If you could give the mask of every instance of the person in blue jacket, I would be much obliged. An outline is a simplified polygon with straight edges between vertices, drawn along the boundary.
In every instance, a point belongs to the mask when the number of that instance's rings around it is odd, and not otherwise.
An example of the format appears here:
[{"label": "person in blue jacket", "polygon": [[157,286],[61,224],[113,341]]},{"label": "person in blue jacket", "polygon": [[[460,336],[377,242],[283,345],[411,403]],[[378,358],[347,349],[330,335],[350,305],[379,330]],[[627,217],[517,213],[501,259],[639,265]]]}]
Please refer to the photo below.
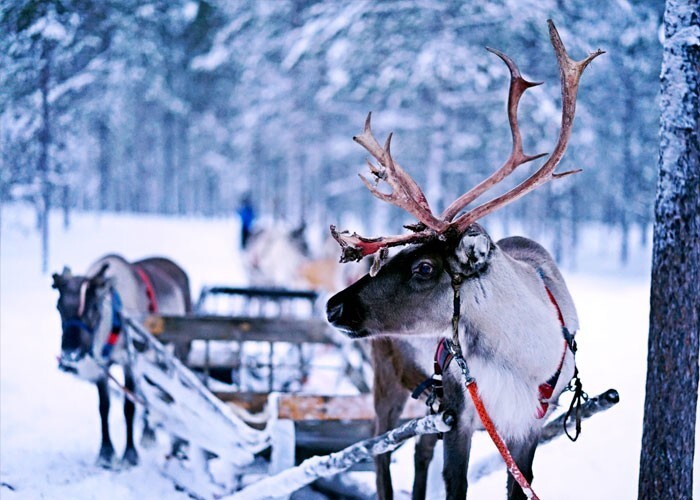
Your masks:
[{"label": "person in blue jacket", "polygon": [[256,215],[254,207],[252,203],[250,195],[246,193],[238,209],[238,214],[241,220],[241,247],[246,248],[249,238],[251,234]]}]

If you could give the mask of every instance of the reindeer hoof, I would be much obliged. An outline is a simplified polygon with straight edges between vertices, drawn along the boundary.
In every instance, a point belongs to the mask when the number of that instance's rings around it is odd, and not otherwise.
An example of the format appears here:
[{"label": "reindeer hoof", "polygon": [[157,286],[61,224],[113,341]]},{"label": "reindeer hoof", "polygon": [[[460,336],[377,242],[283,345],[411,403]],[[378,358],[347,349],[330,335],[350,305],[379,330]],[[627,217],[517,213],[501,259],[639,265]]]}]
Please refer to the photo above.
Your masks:
[{"label": "reindeer hoof", "polygon": [[467,276],[477,274],[485,270],[488,264],[491,255],[492,245],[490,237],[479,226],[478,230],[471,230],[471,228],[466,231],[455,250],[455,254],[461,273]]},{"label": "reindeer hoof", "polygon": [[138,465],[139,461],[138,453],[135,448],[127,448],[124,453],[121,463],[122,467],[127,468],[132,467]]},{"label": "reindeer hoof", "polygon": [[144,428],[140,441],[140,446],[145,449],[151,449],[155,446],[157,441],[154,429],[148,428]]},{"label": "reindeer hoof", "polygon": [[96,465],[102,468],[109,469],[113,469],[117,467],[117,463],[115,454],[114,449],[111,445],[107,446],[102,446],[99,453],[98,457],[96,461]]}]

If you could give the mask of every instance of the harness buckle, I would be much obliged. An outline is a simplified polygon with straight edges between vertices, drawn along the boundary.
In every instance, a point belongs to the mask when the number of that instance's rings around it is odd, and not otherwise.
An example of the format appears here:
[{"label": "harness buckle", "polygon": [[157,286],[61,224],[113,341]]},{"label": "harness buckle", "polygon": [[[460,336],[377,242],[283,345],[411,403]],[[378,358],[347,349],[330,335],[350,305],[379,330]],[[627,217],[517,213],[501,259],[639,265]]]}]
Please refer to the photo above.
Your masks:
[{"label": "harness buckle", "polygon": [[426,400],[426,406],[430,409],[431,413],[435,413],[438,411],[437,410],[434,405],[435,404],[437,400],[437,395],[436,393],[433,389],[428,396]]},{"label": "harness buckle", "polygon": [[459,367],[463,377],[466,386],[468,386],[475,382],[475,379],[471,375],[466,361],[463,356],[459,345],[449,339],[445,341],[447,346],[454,359],[457,363]]}]

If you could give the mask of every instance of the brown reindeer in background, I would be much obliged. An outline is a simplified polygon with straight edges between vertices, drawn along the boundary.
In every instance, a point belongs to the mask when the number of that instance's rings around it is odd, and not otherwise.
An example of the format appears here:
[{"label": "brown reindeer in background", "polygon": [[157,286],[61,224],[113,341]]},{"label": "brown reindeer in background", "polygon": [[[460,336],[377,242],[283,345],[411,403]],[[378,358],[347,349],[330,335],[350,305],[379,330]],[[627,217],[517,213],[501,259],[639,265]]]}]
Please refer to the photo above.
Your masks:
[{"label": "brown reindeer in background", "polygon": [[[379,164],[368,163],[375,182],[360,177],[377,198],[403,208],[418,220],[408,234],[373,239],[330,229],[342,248],[341,261],[352,261],[375,253],[375,263],[370,274],[331,298],[327,305],[328,321],[352,338],[372,338],[375,374],[376,433],[381,433],[395,426],[410,391],[433,371],[435,346],[441,339],[453,337],[474,379],[479,382],[478,394],[526,480],[532,481],[532,462],[544,419],[574,375],[573,335],[579,327],[574,303],[551,256],[536,241],[514,236],[495,243],[476,221],[548,182],[579,171],[554,173],[564,153],[572,130],[579,79],[586,66],[603,51],[596,51],[581,61],[570,59],[552,22],[548,21],[550,36],[560,69],[562,94],[562,123],[557,142],[548,160],[523,182],[502,195],[459,215],[463,209],[522,165],[545,155],[525,155],[517,120],[517,106],[524,91],[537,84],[524,80],[514,62],[501,52],[488,48],[508,65],[511,78],[507,111],[514,145],[510,157],[496,172],[453,202],[440,216],[433,214],[420,187],[392,157],[390,149],[391,134],[382,148],[372,135],[369,115],[363,133],[353,139],[365,148]],[[443,367],[444,398],[442,408],[456,415],[454,429],[444,435],[444,476],[447,498],[465,498],[467,489],[467,466],[472,435],[480,426],[474,406],[467,397],[460,368],[455,362]],[[425,439],[417,451],[414,497],[424,497],[427,467],[435,440]],[[388,455],[377,459],[377,491],[380,498],[392,498]],[[525,498],[522,488],[509,476],[508,498]],[[413,245],[387,260],[387,248],[407,244]],[[392,187],[388,194],[377,189],[380,180]]]}]

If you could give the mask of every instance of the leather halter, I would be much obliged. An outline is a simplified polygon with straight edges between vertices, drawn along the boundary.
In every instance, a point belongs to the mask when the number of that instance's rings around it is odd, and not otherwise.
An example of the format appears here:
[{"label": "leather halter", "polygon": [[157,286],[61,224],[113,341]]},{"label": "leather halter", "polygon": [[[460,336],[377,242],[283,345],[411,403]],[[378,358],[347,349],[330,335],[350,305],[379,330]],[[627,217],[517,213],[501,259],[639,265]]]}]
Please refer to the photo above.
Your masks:
[{"label": "leather halter", "polygon": [[[101,355],[104,361],[109,361],[113,349],[118,341],[123,328],[122,307],[122,301],[117,291],[111,286],[111,306],[112,320],[110,332],[106,341],[101,350]],[[80,317],[76,317],[63,322],[62,328],[64,329],[71,326],[76,327],[86,332],[90,335],[92,344],[94,341],[95,327],[90,326]],[[91,345],[90,352],[93,348],[93,345]]]}]

